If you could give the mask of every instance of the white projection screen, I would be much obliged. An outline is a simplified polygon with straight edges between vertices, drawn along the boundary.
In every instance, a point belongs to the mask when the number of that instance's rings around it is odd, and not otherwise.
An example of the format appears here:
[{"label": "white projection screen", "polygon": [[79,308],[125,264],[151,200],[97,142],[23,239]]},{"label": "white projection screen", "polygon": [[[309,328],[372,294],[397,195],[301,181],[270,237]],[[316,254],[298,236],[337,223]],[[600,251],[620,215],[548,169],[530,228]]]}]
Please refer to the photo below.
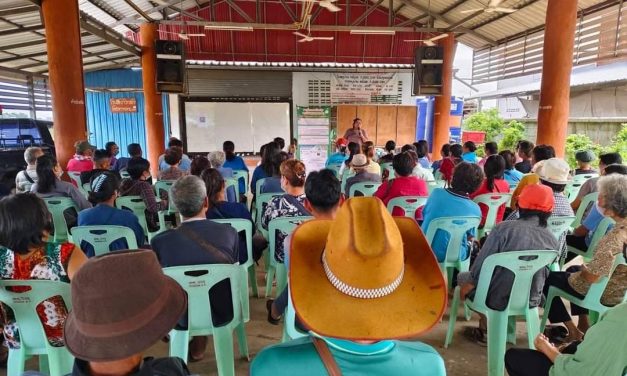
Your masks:
[{"label": "white projection screen", "polygon": [[186,138],[188,152],[208,152],[222,149],[222,143],[228,139],[235,143],[237,152],[258,152],[262,145],[271,141],[276,137],[283,137],[289,145],[290,135],[290,104],[286,102],[185,102],[184,106],[185,114]]}]

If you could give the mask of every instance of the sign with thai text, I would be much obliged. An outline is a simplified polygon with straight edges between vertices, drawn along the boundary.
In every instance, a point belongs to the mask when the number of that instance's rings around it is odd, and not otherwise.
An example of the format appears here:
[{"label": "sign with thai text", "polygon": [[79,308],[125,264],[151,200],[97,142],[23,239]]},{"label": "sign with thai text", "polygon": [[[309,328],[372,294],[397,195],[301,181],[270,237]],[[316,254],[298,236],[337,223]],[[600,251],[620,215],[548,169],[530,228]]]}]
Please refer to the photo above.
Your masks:
[{"label": "sign with thai text", "polygon": [[135,98],[110,98],[110,109],[111,113],[133,113],[137,112],[137,103]]},{"label": "sign with thai text", "polygon": [[396,73],[335,73],[331,75],[331,101],[334,103],[368,103],[372,102],[372,97],[387,96],[398,96],[398,79]]}]

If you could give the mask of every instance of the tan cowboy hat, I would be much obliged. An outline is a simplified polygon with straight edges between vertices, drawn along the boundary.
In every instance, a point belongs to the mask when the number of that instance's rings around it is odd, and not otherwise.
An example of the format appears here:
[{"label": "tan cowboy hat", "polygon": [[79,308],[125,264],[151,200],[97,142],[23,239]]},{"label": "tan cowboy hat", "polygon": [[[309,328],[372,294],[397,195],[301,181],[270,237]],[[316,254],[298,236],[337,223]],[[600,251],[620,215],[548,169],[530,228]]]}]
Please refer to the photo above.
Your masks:
[{"label": "tan cowboy hat", "polygon": [[354,340],[376,340],[413,337],[427,331],[439,321],[445,309],[447,300],[447,289],[445,280],[435,257],[420,228],[412,218],[392,217],[379,199],[370,197],[350,198],[340,209],[335,220],[314,220],[303,223],[294,231],[291,245],[289,279],[292,300],[297,314],[302,323],[313,331],[323,336]]}]

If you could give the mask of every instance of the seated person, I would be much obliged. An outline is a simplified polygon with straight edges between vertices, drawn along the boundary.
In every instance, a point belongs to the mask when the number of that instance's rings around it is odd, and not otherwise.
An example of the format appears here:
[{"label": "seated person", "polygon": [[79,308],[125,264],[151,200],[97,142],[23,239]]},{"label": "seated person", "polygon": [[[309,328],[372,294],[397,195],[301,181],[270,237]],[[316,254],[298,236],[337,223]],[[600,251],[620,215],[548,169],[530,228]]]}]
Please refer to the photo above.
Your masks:
[{"label": "seated person", "polygon": [[260,193],[275,193],[284,192],[281,184],[281,176],[280,167],[283,162],[289,159],[288,153],[284,152],[280,152],[273,155],[272,164],[272,175],[265,179],[262,184],[260,189]]},{"label": "seated person", "polygon": [[338,173],[338,178],[341,181],[345,170],[350,168],[352,161],[353,157],[356,155],[361,153],[361,145],[357,143],[353,142],[349,142],[347,149],[349,153],[349,155],[342,165]]},{"label": "seated person", "polygon": [[431,181],[435,181],[434,176],[430,168],[424,168],[419,162],[419,158],[417,153],[413,149],[407,147],[411,145],[406,145],[402,148],[401,152],[408,152],[413,157],[416,162],[414,169],[412,171],[412,175],[426,182]]},{"label": "seated person", "polygon": [[463,149],[462,160],[469,163],[476,163],[477,161],[477,157],[475,151],[476,153],[477,148],[474,142],[472,141],[466,141],[463,145]]},{"label": "seated person", "polygon": [[427,170],[431,169],[431,162],[429,158],[429,143],[425,140],[420,140],[414,144],[416,148],[416,152],[418,157],[418,164],[422,167]]},{"label": "seated person", "polygon": [[395,154],[396,145],[395,141],[391,140],[390,140],[386,142],[385,147],[386,154],[380,157],[378,161],[379,164],[390,163],[392,163],[393,158]]},{"label": "seated person", "polygon": [[[596,183],[600,177],[595,177],[589,179],[584,182],[580,189],[576,198],[571,204],[572,209],[576,211],[579,207],[584,197],[589,194],[597,191]],[[604,175],[607,167],[611,165],[622,165],[623,162],[620,153],[615,152],[613,153],[600,154],[599,159],[599,171],[600,175]]]},{"label": "seated person", "polygon": [[[481,211],[479,206],[470,199],[469,195],[478,189],[484,178],[484,174],[478,165],[465,162],[462,162],[455,167],[450,188],[437,188],[433,190],[422,210],[423,220],[421,227],[424,233],[427,234],[431,221],[438,218],[445,217],[453,217],[466,216],[481,217]],[[450,234],[443,230],[439,229],[436,233],[432,242],[431,247],[440,262],[444,261],[448,244],[450,238]],[[473,240],[476,235],[474,229],[467,232],[467,241],[463,241],[460,245],[460,257],[463,261],[470,256],[470,248],[469,243]]]},{"label": "seated person", "polygon": [[562,352],[555,345],[551,344],[546,336],[540,333],[534,342],[535,350],[530,349],[510,348],[505,355],[505,366],[509,376],[570,376],[579,375],[592,376],[625,375],[627,368],[627,359],[625,350],[627,346],[627,336],[619,334],[627,333],[627,301],[607,311],[595,325],[589,329],[583,341],[576,345],[575,352]]},{"label": "seated person", "polygon": [[595,174],[598,172],[592,168],[591,164],[596,157],[594,153],[590,150],[581,150],[576,152],[575,157],[577,163],[577,167],[575,170],[575,175],[586,174]]},{"label": "seated person", "polygon": [[450,157],[443,157],[439,170],[442,176],[442,177],[449,185],[453,176],[453,172],[455,168],[459,163],[463,162],[462,157],[463,149],[460,144],[454,144],[450,146]]},{"label": "seated person", "polygon": [[504,158],[506,166],[504,172],[504,178],[510,186],[517,185],[523,177],[523,173],[519,171],[514,168],[515,160],[515,156],[510,150],[504,150],[499,153],[500,156]]},{"label": "seated person", "polygon": [[[248,168],[243,158],[235,154],[235,144],[231,141],[225,141],[223,144],[223,151],[225,154],[225,160],[222,167],[231,169],[234,171],[244,171],[249,172]],[[239,186],[240,198],[239,202],[246,202],[246,191],[245,193],[246,184],[245,180],[242,176],[238,182]]]},{"label": "seated person", "polygon": [[516,150],[516,154],[520,161],[515,164],[515,169],[519,171],[523,174],[527,174],[531,172],[534,164],[533,159],[533,153],[534,145],[531,141],[522,140],[518,142]]},{"label": "seated person", "polygon": [[[95,151],[93,155],[94,169],[89,171],[85,171],[81,173],[80,178],[81,184],[87,184],[91,182],[93,176],[99,175],[104,172],[110,171],[110,161],[111,159],[107,151],[103,149],[100,149]],[[119,177],[119,175],[116,171],[117,176]]]},{"label": "seated person", "polygon": [[165,151],[164,157],[164,161],[168,166],[168,168],[160,170],[158,174],[158,180],[169,181],[173,181],[178,179],[188,174],[180,168],[182,153],[181,149],[177,148],[170,148]]},{"label": "seated person", "polygon": [[381,175],[381,166],[374,161],[375,149],[373,141],[367,141],[362,144],[362,152],[367,158],[368,163],[365,168],[367,172],[374,174]]},{"label": "seated person", "polygon": [[[347,179],[345,189],[344,191],[346,195],[350,195],[350,190],[353,185],[357,183],[367,182],[380,183],[381,181],[381,177],[379,174],[371,173],[367,171],[367,167],[369,166],[369,162],[364,154],[360,154],[354,156],[352,163],[352,168],[355,174]],[[364,194],[358,194],[362,196]]]},{"label": "seated person", "polygon": [[285,141],[283,138],[279,137],[275,137],[273,141],[276,144],[280,151],[284,151],[283,150],[285,146]]},{"label": "seated person", "polygon": [[[177,148],[181,152],[182,156],[179,168],[185,172],[189,172],[191,164],[191,159],[187,155],[183,153],[184,145],[182,141],[174,137],[171,137],[168,143],[168,149],[173,148]],[[159,156],[158,163],[159,169],[160,171],[169,168],[169,165],[164,161],[165,154],[161,154],[163,155]]]},{"label": "seated person", "polygon": [[145,213],[148,230],[153,232],[159,229],[158,216],[159,211],[168,210],[168,202],[167,197],[163,196],[160,201],[157,201],[152,184],[147,181],[150,177],[150,163],[146,159],[140,158],[133,158],[128,162],[127,171],[130,177],[126,179],[123,179],[119,190],[119,196],[138,196],[142,198],[146,207]]},{"label": "seated person", "polygon": [[447,144],[443,144],[441,148],[440,153],[442,159],[435,161],[432,164],[432,171],[434,174],[438,171],[439,171],[441,164],[444,158],[446,158],[450,156],[450,144],[446,143]]},{"label": "seated person", "polygon": [[[388,205],[389,201],[395,198],[405,196],[428,196],[429,194],[426,182],[411,174],[416,164],[416,161],[409,151],[395,155],[393,162],[393,167],[395,174],[394,179],[387,180],[383,182],[374,195],[383,201],[384,205]],[[402,208],[396,207],[392,213],[395,216],[402,216],[405,214]],[[416,210],[416,220],[422,219],[421,210]]]},{"label": "seated person", "polygon": [[268,178],[273,176],[274,170],[274,162],[272,162],[276,160],[276,154],[280,154],[280,151],[275,143],[271,142],[272,143],[265,144],[262,148],[261,161],[260,163],[253,172],[253,174],[251,179],[250,190],[254,200],[255,195],[256,197],[257,182],[262,179]]},{"label": "seated person", "polygon": [[16,193],[23,193],[30,192],[33,184],[37,181],[36,164],[37,158],[44,154],[42,149],[38,147],[28,147],[24,153],[24,159],[27,164],[26,169],[19,172],[16,176]]},{"label": "seated person", "polygon": [[[443,360],[432,347],[417,341],[397,341],[390,338],[414,338],[438,323],[446,303],[446,285],[441,273],[431,273],[426,270],[439,270],[435,260],[425,253],[429,248],[415,221],[408,218],[393,218],[378,199],[367,197],[351,198],[340,208],[335,219],[318,219],[303,223],[293,235],[289,267],[291,297],[298,317],[311,331],[303,338],[265,348],[255,358],[251,366],[251,376],[325,375],[331,362],[346,375],[391,375],[442,376],[446,373]],[[322,361],[320,354],[330,353],[329,360]]]},{"label": "seated person", "polygon": [[533,165],[531,172],[523,176],[512,194],[512,199],[510,203],[510,208],[515,211],[516,207],[516,204],[518,196],[522,190],[526,185],[539,183],[539,176],[537,173],[541,167],[544,161],[555,157],[555,151],[553,147],[549,145],[538,145],[533,148],[531,161]]},{"label": "seated person", "polygon": [[211,165],[207,157],[203,155],[198,155],[196,156],[195,156],[191,163],[190,171],[190,175],[192,175],[200,177],[203,171],[209,168],[211,168]]},{"label": "seated person", "polygon": [[141,146],[137,143],[132,143],[127,146],[127,152],[130,157],[122,157],[117,159],[116,163],[112,166],[112,170],[118,172],[126,170],[129,160],[133,158],[142,158],[142,151]]},{"label": "seated person", "polygon": [[[335,218],[337,211],[344,201],[340,187],[340,182],[331,170],[325,169],[320,171],[314,171],[308,175],[305,185],[305,206],[310,212],[315,219],[327,219],[331,220]],[[278,325],[288,303],[288,290],[287,286],[275,301],[271,299],[266,302],[266,306],[268,313],[267,319],[270,324]],[[284,242],[285,256],[284,262],[287,269],[289,267],[289,256],[291,241],[289,236]]]},{"label": "seated person", "polygon": [[156,358],[142,356],[172,329],[186,309],[186,294],[176,281],[164,275],[154,254],[148,250],[131,250],[114,252],[89,260],[76,274],[72,281],[72,309],[65,324],[64,335],[67,349],[76,358],[71,376],[131,376],[154,375],[184,376],[190,374],[184,361],[176,357]]},{"label": "seated person", "polygon": [[[44,202],[33,194],[25,193],[3,198],[0,202],[0,269],[0,277],[4,280],[48,280],[69,283],[86,259],[80,248],[72,243],[55,243],[49,238],[52,225],[50,215]],[[66,305],[60,297],[53,297],[41,303],[37,309],[48,341],[54,347],[64,346],[63,324],[67,315]],[[14,312],[7,306],[2,304],[2,321],[5,344],[12,349],[20,348],[20,335]]]},{"label": "seated person", "polygon": [[327,160],[325,164],[327,168],[332,164],[339,164],[344,162],[349,157],[346,155],[347,147],[347,140],[340,137],[335,141],[336,152],[330,155]]},{"label": "seated person", "polygon": [[[236,230],[227,224],[220,224],[206,219],[206,214],[208,207],[208,199],[205,185],[201,178],[194,176],[185,176],[175,182],[171,189],[172,199],[183,219],[181,225],[175,229],[168,230],[155,236],[151,242],[152,248],[156,254],[162,267],[209,264],[232,264],[238,262],[238,250],[239,242]],[[223,280],[212,289],[210,296],[213,324],[219,326],[230,321],[233,315],[232,309],[230,285],[228,280]],[[202,336],[193,338],[190,344],[190,359],[195,362],[204,358],[208,337]],[[179,326],[186,327],[187,322],[186,318],[179,322]]]},{"label": "seated person", "polygon": [[[133,213],[126,210],[119,209],[115,207],[115,201],[118,196],[118,188],[120,185],[120,179],[112,172],[107,171],[93,177],[90,184],[91,190],[89,194],[89,200],[96,205],[92,208],[81,211],[78,215],[78,226],[96,226],[107,225],[127,227],[134,232],[136,241],[138,246],[143,247],[145,240],[145,236],[144,231],[137,218]],[[110,251],[128,249],[128,245],[124,239],[118,239],[110,245]],[[94,252],[93,248],[89,243],[79,244],[88,257],[94,256]]]},{"label": "seated person", "polygon": [[83,140],[75,143],[76,152],[72,159],[69,160],[67,166],[67,172],[80,172],[89,171],[94,168],[93,159],[92,159],[94,151],[96,147],[92,145],[87,141]]},{"label": "seated person", "polygon": [[477,163],[482,167],[483,167],[490,156],[499,154],[498,153],[498,146],[496,142],[487,142],[484,144],[484,148],[485,156]]},{"label": "seated person", "polygon": [[[262,215],[261,224],[264,229],[268,230],[270,221],[277,218],[288,217],[307,216],[311,215],[309,211],[304,205],[305,199],[304,188],[306,176],[306,172],[305,165],[299,160],[292,159],[284,162],[280,165],[281,179],[281,184],[286,193],[270,200]],[[283,242],[288,235],[280,231],[277,235],[276,248],[270,252],[274,252],[274,256],[277,261],[282,263],[284,258],[284,253]]]},{"label": "seated person", "polygon": [[[471,200],[480,195],[491,193],[509,193],[509,185],[503,178],[505,167],[505,160],[499,154],[493,154],[485,160],[483,167],[485,178],[477,190],[469,195]],[[484,204],[479,204],[482,214],[480,227],[483,227],[487,218],[489,210],[488,206]],[[496,224],[500,223],[503,219],[504,211],[505,213],[506,204],[504,204],[499,207],[496,217]]]},{"label": "seated person", "polygon": [[117,156],[119,153],[120,149],[118,145],[113,141],[110,141],[105,144],[105,148],[104,149],[109,157],[109,164],[111,167],[115,165],[117,161]]},{"label": "seated person", "polygon": [[[549,187],[534,184],[526,187],[521,194],[519,202],[520,218],[514,221],[504,221],[495,226],[487,238],[469,272],[462,272],[458,274],[457,282],[460,287],[460,299],[468,298],[473,299],[475,292],[475,288],[478,284],[482,266],[486,258],[494,254],[505,252],[529,250],[554,250],[558,247],[556,237],[547,228],[547,221],[551,214],[554,204],[553,194]],[[500,269],[493,274],[488,295],[487,307],[497,310],[504,310],[508,303],[513,283],[514,275],[510,270]],[[530,296],[530,307],[538,307],[541,303],[543,286],[548,274],[548,268],[544,268],[536,273],[533,278]],[[468,328],[464,333],[467,338],[474,342],[487,345],[487,322],[485,316],[480,315],[479,328]]]},{"label": "seated person", "polygon": [[[607,306],[613,306],[621,303],[627,289],[627,266],[619,265],[610,277],[611,271],[616,257],[625,251],[625,246],[627,242],[627,176],[614,174],[598,179],[599,192],[598,205],[601,214],[615,220],[616,224],[601,240],[595,251],[591,261],[580,266],[574,266],[563,272],[551,272],[543,289],[546,295],[550,287],[555,286],[568,293],[581,299],[585,297],[591,285],[603,277],[609,277],[609,281],[601,299],[601,303]],[[578,326],[574,324],[561,299],[557,297],[552,303],[549,313],[549,320],[553,323],[564,323],[569,331],[566,341],[581,340],[588,327],[587,310],[571,303],[571,314],[579,316]]]}]

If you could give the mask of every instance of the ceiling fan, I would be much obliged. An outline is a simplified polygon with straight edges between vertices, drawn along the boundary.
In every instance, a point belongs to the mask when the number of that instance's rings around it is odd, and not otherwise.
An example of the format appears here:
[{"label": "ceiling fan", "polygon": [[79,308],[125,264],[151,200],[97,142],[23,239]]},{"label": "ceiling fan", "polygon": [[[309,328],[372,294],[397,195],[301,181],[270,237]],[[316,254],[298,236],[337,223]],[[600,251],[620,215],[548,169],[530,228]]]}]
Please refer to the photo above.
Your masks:
[{"label": "ceiling fan", "polygon": [[464,10],[460,12],[462,14],[478,12],[483,10],[486,13],[512,13],[518,10],[514,8],[507,8],[498,6],[505,0],[490,0],[486,8],[479,8]]},{"label": "ceiling fan", "polygon": [[338,0],[297,0],[295,1],[304,2],[311,2],[319,4],[321,7],[325,8],[331,12],[337,12],[341,11],[341,8],[340,8],[333,3],[337,1]]},{"label": "ceiling fan", "polygon": [[422,39],[418,40],[404,40],[404,42],[422,42],[427,46],[435,46],[436,44],[434,42],[440,39],[442,39],[448,36],[448,33],[444,33],[436,36],[429,39],[423,40]]},{"label": "ceiling fan", "polygon": [[310,42],[316,40],[332,40],[335,38],[333,37],[316,37],[309,35],[311,34],[306,35],[299,32],[293,32],[293,34],[302,38],[298,40],[299,43],[306,42]]}]

